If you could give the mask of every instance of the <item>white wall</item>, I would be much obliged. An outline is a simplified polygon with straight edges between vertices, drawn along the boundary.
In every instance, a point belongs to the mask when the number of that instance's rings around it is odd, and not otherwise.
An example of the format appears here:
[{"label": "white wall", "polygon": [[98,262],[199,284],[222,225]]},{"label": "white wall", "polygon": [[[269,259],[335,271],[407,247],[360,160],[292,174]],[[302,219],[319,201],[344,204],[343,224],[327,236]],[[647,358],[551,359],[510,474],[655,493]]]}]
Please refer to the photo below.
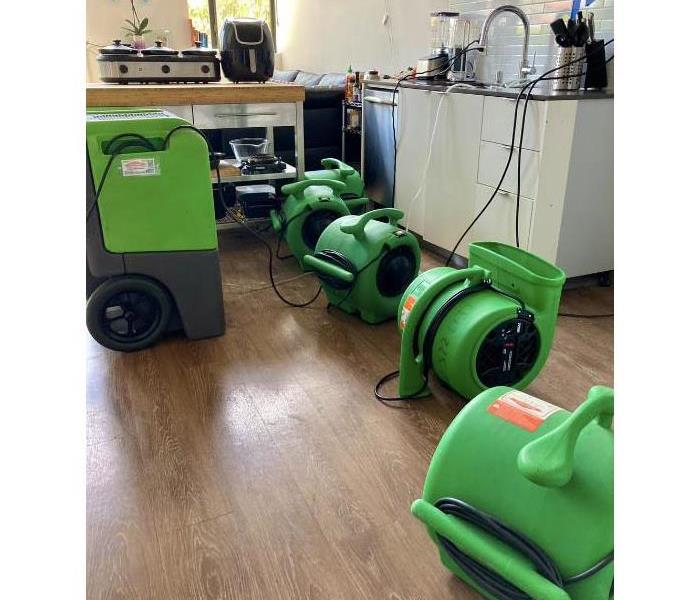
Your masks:
[{"label": "white wall", "polygon": [[[279,57],[278,67],[285,69],[300,69],[319,73],[332,72],[346,72],[349,63],[356,70],[363,71],[377,67],[382,73],[393,73],[415,63],[417,58],[426,54],[429,48],[429,12],[446,8],[449,0],[277,0],[278,24],[277,36]],[[382,17],[386,14],[390,15],[386,25],[382,25]]]},{"label": "white wall", "polygon": [[[146,38],[147,45],[151,43],[156,30],[169,30],[168,45],[180,50],[190,46],[190,31],[188,21],[187,0],[136,0],[135,5],[140,18],[149,17],[149,28],[155,32]],[[121,30],[126,18],[132,19],[130,0],[86,0],[86,38],[88,43],[103,45],[109,44],[113,39],[126,39],[126,32]],[[95,62],[98,48],[87,44],[87,81],[99,81],[97,67]]]}]

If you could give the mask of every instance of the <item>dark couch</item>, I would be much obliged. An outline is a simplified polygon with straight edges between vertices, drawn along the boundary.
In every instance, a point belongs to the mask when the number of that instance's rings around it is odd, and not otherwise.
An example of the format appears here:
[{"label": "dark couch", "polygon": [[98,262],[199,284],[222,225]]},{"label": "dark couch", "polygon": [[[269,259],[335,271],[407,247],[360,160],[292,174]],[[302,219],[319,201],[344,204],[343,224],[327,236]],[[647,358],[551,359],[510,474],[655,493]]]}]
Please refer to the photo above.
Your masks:
[{"label": "dark couch", "polygon": [[[321,169],[320,159],[328,157],[340,158],[342,151],[342,101],[344,97],[345,74],[340,73],[318,74],[296,70],[276,70],[272,78],[273,81],[297,83],[305,86],[306,97],[304,103],[304,126],[305,164],[306,170]],[[293,162],[294,148],[293,130],[281,129],[275,133],[275,150],[284,160]]]}]

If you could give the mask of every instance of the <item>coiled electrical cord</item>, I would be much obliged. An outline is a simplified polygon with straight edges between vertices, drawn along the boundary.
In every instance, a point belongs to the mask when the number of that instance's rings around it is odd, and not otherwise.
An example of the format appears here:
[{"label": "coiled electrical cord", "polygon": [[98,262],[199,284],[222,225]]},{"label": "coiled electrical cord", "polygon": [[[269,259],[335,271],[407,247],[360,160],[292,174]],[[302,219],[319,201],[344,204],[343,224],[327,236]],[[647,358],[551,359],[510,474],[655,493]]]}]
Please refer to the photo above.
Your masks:
[{"label": "coiled electrical cord", "polygon": [[[439,499],[434,505],[443,512],[470,523],[518,552],[530,561],[539,574],[561,588],[577,583],[595,574],[613,562],[614,554],[611,552],[591,567],[580,573],[564,579],[553,560],[538,546],[522,534],[509,527],[492,516],[458,499],[448,497]],[[530,596],[493,571],[461,551],[456,545],[446,538],[437,533],[437,538],[441,546],[454,562],[484,591],[499,600],[531,600]]]}]

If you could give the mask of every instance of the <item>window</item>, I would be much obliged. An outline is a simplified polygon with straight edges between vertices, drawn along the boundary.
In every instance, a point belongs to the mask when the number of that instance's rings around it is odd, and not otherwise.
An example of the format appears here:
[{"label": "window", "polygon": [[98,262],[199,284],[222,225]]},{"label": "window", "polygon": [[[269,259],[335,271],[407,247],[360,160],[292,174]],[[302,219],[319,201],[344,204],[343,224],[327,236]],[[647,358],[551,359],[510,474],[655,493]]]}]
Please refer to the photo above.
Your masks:
[{"label": "window", "polygon": [[188,0],[188,7],[192,28],[192,42],[200,38],[205,46],[218,47],[218,30],[226,17],[247,17],[263,19],[269,24],[274,39],[276,30],[275,5],[275,0]]}]

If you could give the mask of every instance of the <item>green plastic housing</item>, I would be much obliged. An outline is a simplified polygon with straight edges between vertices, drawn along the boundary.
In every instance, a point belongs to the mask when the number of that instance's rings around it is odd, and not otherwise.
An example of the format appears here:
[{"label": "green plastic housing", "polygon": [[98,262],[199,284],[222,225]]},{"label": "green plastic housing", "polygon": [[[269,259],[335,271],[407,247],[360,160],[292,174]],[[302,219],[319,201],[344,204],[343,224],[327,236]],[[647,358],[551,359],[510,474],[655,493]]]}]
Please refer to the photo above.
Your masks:
[{"label": "green plastic housing", "polygon": [[513,392],[512,388],[496,387],[479,394],[457,416],[445,432],[436,449],[427,473],[422,498],[414,502],[411,510],[427,527],[428,533],[438,546],[443,564],[471,586],[490,598],[443,550],[437,540],[437,533],[449,539],[463,552],[514,584],[536,600],[608,600],[613,578],[612,562],[590,577],[560,588],[538,574],[528,560],[475,526],[441,511],[433,505],[441,498],[450,497],[460,499],[524,535],[545,551],[557,566],[564,579],[585,571],[612,552],[614,540],[613,434],[611,427],[613,412],[613,390],[606,387],[591,387],[587,400],[573,413],[539,401],[541,418],[530,421],[527,428],[519,421],[517,413],[503,412],[503,398]]},{"label": "green plastic housing", "polygon": [[304,172],[304,180],[324,179],[337,180],[345,183],[346,187],[343,196],[365,197],[365,188],[364,183],[358,171],[349,165],[335,158],[325,158],[320,161],[324,169]]},{"label": "green plastic housing", "polygon": [[279,211],[275,210],[270,211],[271,222],[275,231],[281,235],[302,268],[304,268],[303,259],[305,255],[314,253],[315,245],[311,246],[305,242],[303,233],[306,220],[314,213],[322,211],[333,214],[337,218],[349,215],[351,207],[364,206],[367,202],[367,198],[361,198],[345,201],[338,195],[346,190],[346,185],[340,181],[328,179],[316,179],[295,182],[283,186],[281,190],[286,197]]},{"label": "green plastic housing", "polygon": [[[534,323],[540,337],[539,355],[530,370],[512,386],[522,389],[532,382],[544,365],[552,345],[559,302],[566,275],[559,268],[526,251],[499,242],[479,242],[469,245],[469,269],[457,270],[447,267],[439,267],[422,273],[407,289],[400,302],[397,317],[402,336],[399,384],[399,395],[411,396],[423,388],[423,343],[428,327],[442,306],[460,289],[479,284],[490,278],[494,287],[520,298],[534,317]],[[438,328],[433,345],[431,368],[439,378],[465,398],[472,398],[487,388],[477,375],[476,361],[479,350],[487,336],[496,326],[515,317],[519,306],[517,302],[493,291],[487,290],[463,298],[451,309]],[[415,354],[413,340],[417,329],[419,338],[419,352]]]},{"label": "green plastic housing", "polygon": [[[108,144],[115,136],[134,133],[145,137],[158,149],[154,152],[135,146],[126,149],[112,161],[99,197],[98,208],[105,248],[114,253],[209,250],[217,249],[217,239],[207,144],[197,132],[190,130],[177,131],[169,140],[168,147],[164,147],[164,138],[174,128],[189,123],[164,111],[144,108],[116,109],[89,110],[86,124],[87,146],[93,178],[97,187],[110,159]],[[112,149],[125,140],[121,139],[112,144]]]},{"label": "green plastic housing", "polygon": [[[330,304],[350,314],[359,314],[362,320],[372,324],[385,321],[395,314],[403,291],[391,296],[385,296],[380,292],[377,281],[382,256],[394,249],[404,246],[409,248],[415,260],[415,269],[411,276],[412,280],[419,272],[421,257],[420,248],[415,236],[397,226],[397,221],[403,217],[403,213],[397,209],[385,208],[368,212],[360,216],[352,215],[342,217],[331,223],[322,233],[314,251],[333,250],[342,254],[356,266],[357,275],[312,255],[304,256],[305,267],[352,284],[352,289],[336,289],[322,280],[322,286]],[[387,223],[377,219],[388,219]]]}]

